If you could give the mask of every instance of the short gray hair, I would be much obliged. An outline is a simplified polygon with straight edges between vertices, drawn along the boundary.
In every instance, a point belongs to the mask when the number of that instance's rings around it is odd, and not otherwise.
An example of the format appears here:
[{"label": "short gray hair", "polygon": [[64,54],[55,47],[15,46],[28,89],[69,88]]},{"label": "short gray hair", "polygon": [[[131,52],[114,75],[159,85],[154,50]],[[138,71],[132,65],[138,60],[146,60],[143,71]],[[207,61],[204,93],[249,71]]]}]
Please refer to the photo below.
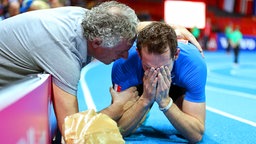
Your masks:
[{"label": "short gray hair", "polygon": [[91,10],[86,11],[85,17],[82,23],[82,25],[84,32],[83,36],[89,40],[93,40],[94,38],[98,38],[102,39],[102,46],[107,47],[113,47],[117,45],[122,39],[132,40],[136,35],[136,28],[139,21],[133,9],[132,9],[126,5],[115,1],[107,1],[109,2],[104,2],[97,6],[92,8]]}]

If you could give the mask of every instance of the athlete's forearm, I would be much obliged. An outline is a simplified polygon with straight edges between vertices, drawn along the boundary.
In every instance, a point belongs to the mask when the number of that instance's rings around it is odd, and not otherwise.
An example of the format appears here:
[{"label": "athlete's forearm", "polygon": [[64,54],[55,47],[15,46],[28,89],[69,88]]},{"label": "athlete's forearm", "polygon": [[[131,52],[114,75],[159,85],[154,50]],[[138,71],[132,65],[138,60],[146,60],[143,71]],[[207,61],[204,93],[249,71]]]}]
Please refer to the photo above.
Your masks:
[{"label": "athlete's forearm", "polygon": [[120,129],[123,136],[126,136],[130,134],[138,128],[143,121],[142,121],[145,117],[147,113],[150,109],[150,105],[151,106],[153,102],[149,102],[149,101],[140,97],[134,105],[130,108],[124,112],[124,113],[118,122],[118,125]]},{"label": "athlete's forearm", "polygon": [[178,108],[176,104],[173,104],[169,110],[164,113],[168,119],[177,130],[186,138],[189,142],[194,143],[201,141],[204,131],[204,122],[202,122],[199,120],[183,112]]},{"label": "athlete's forearm", "polygon": [[107,115],[112,119],[115,121],[118,121],[123,114],[124,112],[122,106],[123,108],[123,106],[115,104],[111,104],[110,106],[100,111],[100,113],[106,114]]}]

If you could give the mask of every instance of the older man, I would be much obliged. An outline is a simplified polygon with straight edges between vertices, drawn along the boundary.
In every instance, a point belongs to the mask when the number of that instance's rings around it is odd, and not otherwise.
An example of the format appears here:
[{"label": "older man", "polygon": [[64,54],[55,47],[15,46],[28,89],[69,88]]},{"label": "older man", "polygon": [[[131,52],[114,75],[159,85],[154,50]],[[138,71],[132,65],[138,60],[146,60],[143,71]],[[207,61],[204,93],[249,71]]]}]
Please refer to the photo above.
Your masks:
[{"label": "older man", "polygon": [[[91,57],[96,58],[106,64],[109,64],[113,61],[122,57],[127,58],[129,50],[133,42],[136,35],[136,27],[138,23],[138,19],[135,13],[132,9],[125,5],[114,1],[105,2],[89,10],[79,7],[65,7],[29,12],[9,18],[0,22],[0,87],[3,87],[15,81],[23,78],[30,74],[47,73],[52,75],[53,100],[55,113],[56,113],[59,129],[62,130],[62,125],[65,117],[78,112],[76,93],[81,68],[90,62]],[[113,110],[118,109],[123,109],[120,106],[124,105],[125,101],[119,101],[118,108],[115,107],[105,113],[114,113]]]}]

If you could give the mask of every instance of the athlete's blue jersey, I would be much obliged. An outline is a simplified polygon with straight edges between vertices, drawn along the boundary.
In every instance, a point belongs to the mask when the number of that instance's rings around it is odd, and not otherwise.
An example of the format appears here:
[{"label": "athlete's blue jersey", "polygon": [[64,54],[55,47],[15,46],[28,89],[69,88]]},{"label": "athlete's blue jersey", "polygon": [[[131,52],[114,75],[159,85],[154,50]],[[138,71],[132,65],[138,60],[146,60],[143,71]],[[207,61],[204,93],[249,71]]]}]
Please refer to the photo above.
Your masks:
[{"label": "athlete's blue jersey", "polygon": [[[180,48],[180,53],[177,60],[174,63],[173,70],[171,71],[172,77],[172,85],[176,85],[186,89],[186,91],[184,99],[193,102],[205,102],[205,86],[206,82],[207,72],[206,64],[204,59],[201,55],[198,50],[193,44],[189,43],[178,42],[178,48]],[[132,48],[129,50],[129,54],[128,59],[120,59],[116,61],[113,65],[112,72],[112,79],[113,85],[117,87],[122,91],[132,86],[136,86],[143,83],[143,78],[144,72],[142,66],[141,60],[136,50],[136,44],[134,44]]]}]

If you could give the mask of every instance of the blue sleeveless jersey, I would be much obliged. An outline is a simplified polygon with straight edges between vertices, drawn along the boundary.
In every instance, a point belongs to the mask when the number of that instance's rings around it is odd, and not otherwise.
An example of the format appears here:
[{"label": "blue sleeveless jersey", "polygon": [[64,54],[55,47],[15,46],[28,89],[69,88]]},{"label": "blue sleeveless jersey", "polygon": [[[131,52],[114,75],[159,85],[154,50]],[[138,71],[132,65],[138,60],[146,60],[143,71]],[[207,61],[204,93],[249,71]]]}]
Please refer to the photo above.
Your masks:
[{"label": "blue sleeveless jersey", "polygon": [[[184,99],[193,102],[205,102],[205,89],[207,73],[207,69],[206,64],[204,59],[201,55],[198,50],[193,44],[189,43],[178,42],[178,48],[180,48],[180,53],[177,60],[174,63],[173,70],[171,71],[172,75],[172,85],[176,85],[186,89],[186,91]],[[116,90],[122,91],[132,86],[136,86],[143,83],[143,78],[144,72],[141,61],[138,54],[136,50],[136,42],[129,51],[128,59],[120,59],[115,61],[113,65],[112,72],[112,82]]]}]

